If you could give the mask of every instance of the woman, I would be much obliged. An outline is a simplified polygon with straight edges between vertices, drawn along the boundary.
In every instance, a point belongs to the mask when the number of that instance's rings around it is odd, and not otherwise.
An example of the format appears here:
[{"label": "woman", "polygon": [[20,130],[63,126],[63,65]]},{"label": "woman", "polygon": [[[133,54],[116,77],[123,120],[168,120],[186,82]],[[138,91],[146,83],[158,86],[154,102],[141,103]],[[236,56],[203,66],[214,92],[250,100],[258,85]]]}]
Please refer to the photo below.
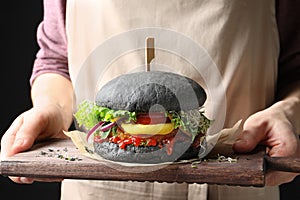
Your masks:
[{"label": "woman", "polygon": [[[82,97],[75,91],[81,91],[77,83],[82,71],[93,73],[85,68],[92,65],[91,55],[109,41],[133,30],[152,28],[163,30],[171,30],[190,39],[203,48],[216,65],[226,94],[226,110],[223,127],[231,127],[238,119],[245,119],[242,133],[233,146],[236,152],[249,152],[261,143],[267,146],[269,156],[291,156],[300,157],[300,146],[297,134],[300,128],[299,117],[300,110],[299,49],[300,36],[296,34],[300,27],[295,16],[287,21],[287,10],[298,8],[287,1],[257,0],[233,1],[192,1],[176,0],[167,2],[155,0],[143,2],[137,0],[127,1],[116,0],[106,1],[60,1],[44,0],[44,19],[38,30],[39,44],[41,48],[37,55],[31,79],[33,108],[20,115],[3,136],[1,143],[2,158],[8,157],[31,147],[34,141],[50,137],[64,137],[62,131],[68,129],[72,121],[73,105],[77,103],[74,98],[74,92],[78,101]],[[132,199],[136,198],[179,199],[279,199],[277,184],[291,181],[297,174],[269,172],[266,181],[268,187],[260,188],[247,188],[226,186],[148,183],[72,180],[64,180],[62,184],[62,199],[78,199],[115,198]],[[107,79],[136,69],[144,61],[138,49],[133,54],[129,54],[111,63],[105,72],[110,75]],[[184,61],[176,59],[167,60],[162,51],[155,62],[174,67],[174,71],[192,77],[205,84],[205,78],[195,75],[192,66],[182,68]],[[16,183],[32,183],[33,179],[22,177],[11,177]],[[93,87],[98,80],[96,76],[87,84]],[[208,74],[210,80],[217,79],[215,73]],[[207,90],[215,91],[207,84]],[[121,68],[120,63],[127,65]],[[91,95],[93,90],[86,95]],[[121,44],[117,49],[125,45]]]}]

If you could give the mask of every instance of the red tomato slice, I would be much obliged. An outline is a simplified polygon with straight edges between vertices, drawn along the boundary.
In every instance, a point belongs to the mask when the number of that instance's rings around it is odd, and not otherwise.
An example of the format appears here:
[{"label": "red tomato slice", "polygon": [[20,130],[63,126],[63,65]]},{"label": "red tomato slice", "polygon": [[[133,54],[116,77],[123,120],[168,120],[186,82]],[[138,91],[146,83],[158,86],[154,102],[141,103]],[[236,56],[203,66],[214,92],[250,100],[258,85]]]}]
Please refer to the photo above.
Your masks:
[{"label": "red tomato slice", "polygon": [[143,125],[152,124],[158,124],[171,123],[170,118],[165,116],[165,113],[148,113],[144,114],[138,114],[137,117],[137,124],[145,124]]}]

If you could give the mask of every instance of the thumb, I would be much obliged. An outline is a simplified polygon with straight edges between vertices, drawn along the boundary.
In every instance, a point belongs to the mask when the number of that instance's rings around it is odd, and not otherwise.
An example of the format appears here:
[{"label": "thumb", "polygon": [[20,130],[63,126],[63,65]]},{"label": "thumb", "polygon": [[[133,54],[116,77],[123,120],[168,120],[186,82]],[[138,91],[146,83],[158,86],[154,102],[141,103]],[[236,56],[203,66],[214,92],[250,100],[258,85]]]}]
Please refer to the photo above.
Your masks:
[{"label": "thumb", "polygon": [[39,121],[42,120],[38,117],[34,117],[31,113],[31,111],[28,111],[24,113],[17,117],[8,129],[3,136],[1,140],[1,159],[5,158],[10,157],[16,154],[17,153],[27,150],[31,147],[38,136],[42,129],[39,125]]},{"label": "thumb", "polygon": [[15,153],[21,152],[29,149],[44,130],[46,125],[47,125],[47,120],[45,120],[43,116],[31,110],[31,111],[26,113],[26,114],[22,119],[21,125],[19,129],[16,134],[14,142],[12,147]]},{"label": "thumb", "polygon": [[239,136],[233,145],[233,150],[237,152],[242,153],[250,152],[255,149],[258,144],[265,139],[266,127],[262,125],[260,125],[256,123],[252,123],[252,121],[246,121],[244,125],[242,133]]},{"label": "thumb", "polygon": [[15,154],[14,152],[15,152],[13,148],[12,147],[15,141],[16,135],[22,123],[22,117],[19,116],[19,117],[15,119],[3,136],[2,135],[1,142],[1,159],[3,159],[11,156]]},{"label": "thumb", "polygon": [[20,116],[16,118],[5,133],[1,139],[1,157],[2,159],[10,157],[19,152],[27,149],[30,148],[33,143],[33,138],[28,138],[20,132],[20,129],[23,125],[23,117],[21,114]]}]

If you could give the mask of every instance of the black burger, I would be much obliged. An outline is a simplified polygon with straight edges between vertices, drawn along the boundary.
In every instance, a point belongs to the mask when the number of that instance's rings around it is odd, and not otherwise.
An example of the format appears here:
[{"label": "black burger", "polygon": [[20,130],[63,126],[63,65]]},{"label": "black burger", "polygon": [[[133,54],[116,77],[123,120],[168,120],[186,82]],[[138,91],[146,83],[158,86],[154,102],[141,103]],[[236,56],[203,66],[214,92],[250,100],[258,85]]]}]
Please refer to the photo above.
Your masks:
[{"label": "black burger", "polygon": [[124,162],[145,163],[156,163],[169,162],[187,159],[196,158],[200,149],[205,143],[205,136],[211,122],[204,114],[203,105],[206,100],[206,94],[203,88],[195,81],[187,77],[175,73],[156,71],[140,72],[127,74],[116,77],[107,83],[98,91],[94,102],[89,101],[85,101],[78,105],[78,109],[74,116],[78,126],[85,129],[87,133],[87,140],[93,139],[94,151],[102,157],[109,160]]}]

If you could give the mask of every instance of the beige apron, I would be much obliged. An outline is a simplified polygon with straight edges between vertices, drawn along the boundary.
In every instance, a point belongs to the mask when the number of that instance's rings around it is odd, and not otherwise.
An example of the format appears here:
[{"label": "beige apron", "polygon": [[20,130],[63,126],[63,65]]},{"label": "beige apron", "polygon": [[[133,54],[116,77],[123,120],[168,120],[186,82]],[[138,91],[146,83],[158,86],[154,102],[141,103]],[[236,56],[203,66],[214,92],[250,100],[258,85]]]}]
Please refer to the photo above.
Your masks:
[{"label": "beige apron", "polygon": [[[171,0],[167,1],[151,0],[144,1],[138,0],[67,0],[67,32],[70,75],[74,85],[78,103],[84,99],[93,99],[96,91],[109,80],[121,74],[144,70],[145,65],[144,52],[144,41],[147,36],[154,36],[157,49],[151,69],[156,70],[173,71],[191,77],[203,85],[208,94],[208,99],[205,104],[207,115],[211,118],[216,119],[215,129],[210,130],[212,134],[221,127],[230,127],[240,119],[246,119],[249,115],[270,105],[273,102],[277,72],[277,61],[279,50],[278,38],[275,19],[275,6],[274,0],[213,0],[209,1],[201,0]],[[227,186],[209,186],[205,184],[180,184],[125,182],[64,180],[62,186],[62,199],[142,199],[252,199],[279,199],[278,187],[268,188],[235,187]]]}]

